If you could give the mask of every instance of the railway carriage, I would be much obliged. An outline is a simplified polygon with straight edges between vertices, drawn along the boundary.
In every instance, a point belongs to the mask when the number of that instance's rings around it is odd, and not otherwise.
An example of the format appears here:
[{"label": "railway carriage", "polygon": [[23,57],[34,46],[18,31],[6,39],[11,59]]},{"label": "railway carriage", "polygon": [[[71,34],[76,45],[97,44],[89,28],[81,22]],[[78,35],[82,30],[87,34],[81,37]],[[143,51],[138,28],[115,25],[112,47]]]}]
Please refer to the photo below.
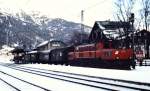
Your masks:
[{"label": "railway carriage", "polygon": [[39,60],[39,55],[38,51],[33,51],[26,53],[25,58],[25,63],[40,63]]},{"label": "railway carriage", "polygon": [[50,60],[52,64],[63,64],[68,65],[68,53],[74,49],[74,47],[72,46],[68,46],[70,47],[59,48],[53,49],[50,53]]},{"label": "railway carriage", "polygon": [[51,62],[50,57],[50,53],[51,49],[49,50],[40,51],[38,57],[39,55],[39,59],[38,59],[40,63],[51,63],[50,60]]}]

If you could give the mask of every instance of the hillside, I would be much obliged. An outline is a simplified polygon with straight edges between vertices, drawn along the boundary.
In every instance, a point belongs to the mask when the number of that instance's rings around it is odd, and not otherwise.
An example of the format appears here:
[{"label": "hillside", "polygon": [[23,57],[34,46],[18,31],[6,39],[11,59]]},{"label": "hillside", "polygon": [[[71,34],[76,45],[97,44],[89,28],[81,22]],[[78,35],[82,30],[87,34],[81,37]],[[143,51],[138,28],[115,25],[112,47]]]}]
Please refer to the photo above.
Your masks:
[{"label": "hillside", "polygon": [[[0,13],[0,32],[1,30],[0,37],[0,46],[1,46],[8,43],[11,47],[12,46],[15,44],[22,46],[24,46],[28,48],[30,47],[34,47],[38,44],[46,40],[55,39],[57,39],[66,42],[66,43],[69,42],[75,31],[79,31],[80,33],[81,29],[80,26],[82,26],[78,23],[72,22],[62,19],[58,18],[53,19],[49,18],[46,16],[41,15],[37,14],[33,14],[29,15],[24,12],[20,12],[22,13],[18,13],[15,15],[4,13]],[[85,25],[85,29],[86,33],[90,33],[88,32],[92,29],[90,27],[86,26]]]}]

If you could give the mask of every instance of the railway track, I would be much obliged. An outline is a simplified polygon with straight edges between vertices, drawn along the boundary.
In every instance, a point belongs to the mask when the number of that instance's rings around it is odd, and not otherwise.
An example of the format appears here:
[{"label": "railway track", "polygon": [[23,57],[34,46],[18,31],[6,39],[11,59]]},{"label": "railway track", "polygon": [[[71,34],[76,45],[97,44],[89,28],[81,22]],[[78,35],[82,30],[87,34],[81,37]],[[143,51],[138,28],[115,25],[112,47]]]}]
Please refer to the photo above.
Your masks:
[{"label": "railway track", "polygon": [[16,87],[11,84],[0,78],[1,81],[8,85],[7,88],[8,86],[12,89],[11,90],[13,89],[13,91],[15,90],[18,91],[22,91],[20,89]]},{"label": "railway track", "polygon": [[107,90],[131,90],[129,91],[134,90],[150,90],[150,84],[146,83],[137,82],[121,80],[117,79],[113,79],[101,77],[90,76],[78,74],[69,73],[57,71],[48,70],[36,68],[21,66],[14,64],[0,64],[2,65],[6,67],[7,67],[17,70],[30,73],[33,74],[39,75],[42,76],[51,78],[56,79],[57,79],[73,83],[84,85],[96,88]]},{"label": "railway track", "polygon": [[52,91],[50,90],[45,88],[32,83],[19,78],[7,73],[3,71],[0,71],[0,80],[2,81],[14,89],[14,90],[19,91],[25,91],[31,89],[35,91]]}]

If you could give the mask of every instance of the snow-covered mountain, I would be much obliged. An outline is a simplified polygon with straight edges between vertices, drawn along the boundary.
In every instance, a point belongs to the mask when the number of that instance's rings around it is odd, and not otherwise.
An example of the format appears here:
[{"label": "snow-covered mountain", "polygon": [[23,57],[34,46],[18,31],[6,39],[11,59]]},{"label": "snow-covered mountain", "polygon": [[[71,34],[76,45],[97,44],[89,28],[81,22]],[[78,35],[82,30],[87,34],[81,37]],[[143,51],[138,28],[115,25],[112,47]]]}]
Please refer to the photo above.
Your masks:
[{"label": "snow-covered mountain", "polygon": [[[64,42],[68,42],[71,38],[72,34],[73,36],[74,31],[81,31],[81,25],[78,23],[68,21],[63,19],[57,18],[53,19],[49,18],[46,16],[41,15],[37,14],[29,14],[31,15],[24,13],[26,12],[22,12],[14,15],[5,13],[0,13],[0,46],[1,46],[8,43],[10,45],[16,44],[24,46],[22,45],[24,45],[27,47],[35,46],[41,42],[46,40],[50,40],[52,38],[64,41]],[[88,34],[91,29],[90,27],[86,26],[85,25],[85,30]]]}]

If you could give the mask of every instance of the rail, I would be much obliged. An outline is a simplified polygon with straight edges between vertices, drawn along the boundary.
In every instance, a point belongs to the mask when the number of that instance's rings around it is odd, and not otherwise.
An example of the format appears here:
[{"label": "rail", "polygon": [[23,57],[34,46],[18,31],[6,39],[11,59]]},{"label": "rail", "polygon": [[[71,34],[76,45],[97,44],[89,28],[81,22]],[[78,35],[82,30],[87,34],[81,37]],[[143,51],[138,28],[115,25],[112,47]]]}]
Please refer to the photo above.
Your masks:
[{"label": "rail", "polygon": [[39,75],[55,79],[57,79],[70,82],[74,83],[88,86],[102,89],[109,90],[116,90],[125,89],[125,88],[129,90],[148,90],[150,89],[150,85],[149,83],[145,83],[130,81],[116,79],[100,77],[89,76],[80,74],[67,73],[65,72],[53,71],[41,69],[29,67],[21,66],[17,65],[19,66],[17,66],[10,64],[12,65],[4,65],[2,66],[6,66],[16,70],[18,70],[26,72],[33,74]]},{"label": "rail", "polygon": [[[11,87],[17,91],[22,91],[20,89],[14,86],[12,85],[14,84],[11,84],[4,80],[0,78],[0,80],[7,84],[7,85]],[[2,73],[3,73],[3,72],[2,71]]]},{"label": "rail", "polygon": [[[38,85],[32,83],[28,81],[26,81],[13,75],[6,73],[8,72],[0,71],[0,73],[4,75],[9,77],[9,78],[17,80],[15,81],[20,81],[22,83],[28,84],[28,86],[32,86],[33,88],[37,88],[44,91],[52,91],[50,90],[45,88]],[[0,78],[0,80],[4,82],[5,83],[10,86],[17,91],[21,91],[25,89],[22,89],[25,87],[20,87],[15,85],[12,83],[10,83],[11,81],[7,79],[3,80],[5,79]]]}]

